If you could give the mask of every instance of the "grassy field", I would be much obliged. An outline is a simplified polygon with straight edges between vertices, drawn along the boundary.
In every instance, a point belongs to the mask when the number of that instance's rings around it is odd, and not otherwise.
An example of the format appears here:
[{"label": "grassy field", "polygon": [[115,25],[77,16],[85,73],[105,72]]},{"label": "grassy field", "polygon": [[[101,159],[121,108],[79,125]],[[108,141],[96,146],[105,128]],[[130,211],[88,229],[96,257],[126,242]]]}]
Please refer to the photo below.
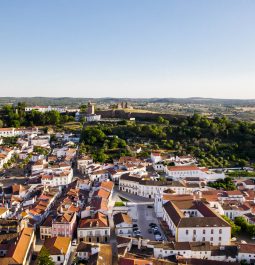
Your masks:
[{"label": "grassy field", "polygon": [[82,124],[79,122],[67,122],[69,123],[65,123],[63,126],[64,129],[67,130],[81,130],[82,128]]}]

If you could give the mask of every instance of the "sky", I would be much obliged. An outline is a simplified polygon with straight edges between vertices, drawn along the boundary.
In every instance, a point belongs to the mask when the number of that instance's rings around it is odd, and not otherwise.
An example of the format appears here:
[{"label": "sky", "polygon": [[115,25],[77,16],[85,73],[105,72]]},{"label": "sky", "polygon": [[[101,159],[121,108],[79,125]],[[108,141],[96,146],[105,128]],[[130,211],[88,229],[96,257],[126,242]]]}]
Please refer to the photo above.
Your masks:
[{"label": "sky", "polygon": [[197,97],[255,99],[255,0],[249,0],[106,0],[25,0],[0,0],[0,96],[91,97],[132,97],[136,98],[161,97]]}]

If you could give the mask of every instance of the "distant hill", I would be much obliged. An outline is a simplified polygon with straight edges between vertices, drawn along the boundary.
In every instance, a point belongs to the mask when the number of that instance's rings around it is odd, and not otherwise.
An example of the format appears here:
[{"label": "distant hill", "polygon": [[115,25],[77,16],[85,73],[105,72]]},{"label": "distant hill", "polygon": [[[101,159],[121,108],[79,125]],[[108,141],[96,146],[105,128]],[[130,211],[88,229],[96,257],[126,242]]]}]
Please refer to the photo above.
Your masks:
[{"label": "distant hill", "polygon": [[17,104],[17,102],[26,102],[27,105],[38,105],[63,106],[61,105],[76,107],[79,105],[84,104],[91,100],[92,101],[101,104],[110,104],[117,103],[122,101],[126,101],[132,103],[162,103],[197,104],[213,105],[217,104],[226,105],[255,105],[255,99],[247,99],[243,100],[235,99],[225,99],[203,98],[198,97],[186,98],[114,98],[110,97],[102,98],[81,98],[63,97],[59,98],[45,97],[0,97],[0,105],[11,104]]}]

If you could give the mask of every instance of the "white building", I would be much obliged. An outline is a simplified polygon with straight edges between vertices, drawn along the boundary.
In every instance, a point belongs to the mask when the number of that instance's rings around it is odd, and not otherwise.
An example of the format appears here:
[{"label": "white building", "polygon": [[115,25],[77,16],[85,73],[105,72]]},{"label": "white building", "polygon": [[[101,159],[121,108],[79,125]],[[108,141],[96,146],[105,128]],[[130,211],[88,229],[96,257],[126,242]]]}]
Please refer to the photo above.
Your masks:
[{"label": "white building", "polygon": [[73,170],[71,169],[68,171],[63,171],[54,173],[47,175],[46,174],[41,177],[41,181],[42,185],[54,187],[67,185],[71,183],[72,182],[73,174]]},{"label": "white building", "polygon": [[155,164],[162,161],[162,158],[160,152],[152,152],[151,155],[151,160],[153,164]]},{"label": "white building", "polygon": [[113,219],[115,227],[115,232],[117,236],[122,236],[120,235],[128,236],[132,236],[132,231],[133,233],[132,226],[132,220],[130,216],[126,213],[118,213],[113,216]]},{"label": "white building", "polygon": [[78,258],[82,260],[89,260],[90,257],[98,253],[100,248],[99,249],[99,245],[92,243],[84,242],[80,242],[77,247],[76,251],[77,255]]},{"label": "white building", "polygon": [[96,181],[97,182],[107,181],[109,177],[109,175],[108,170],[104,169],[101,170],[95,171],[93,171],[93,172],[89,174],[89,177],[92,182]]},{"label": "white building", "polygon": [[193,190],[186,187],[184,182],[178,181],[169,181],[151,180],[145,177],[141,176],[132,176],[128,174],[125,174],[120,177],[119,184],[119,189],[122,191],[148,198],[155,198],[157,194],[161,194],[165,191],[170,189],[173,193],[180,194],[188,194],[192,192]]},{"label": "white building", "polygon": [[238,257],[237,257],[239,262],[244,261],[245,261],[249,264],[254,264],[255,256],[255,244],[240,244],[238,247]]},{"label": "white building", "polygon": [[243,215],[251,213],[251,208],[244,204],[232,203],[229,202],[222,205],[222,206],[224,213],[224,215],[231,219],[232,220],[234,220],[236,217],[243,216]]},{"label": "white building", "polygon": [[201,179],[204,179],[208,181],[214,181],[218,179],[222,179],[225,178],[225,174],[223,173],[215,173],[205,168],[200,168],[196,166],[190,165],[192,166],[166,166],[165,169],[165,173],[166,173],[168,177],[170,177],[176,180],[188,178],[186,177],[197,177]]},{"label": "white building", "polygon": [[71,252],[71,238],[65,237],[54,237],[50,238],[46,238],[44,244],[44,246],[48,251],[55,265],[64,265],[68,264],[69,259]]},{"label": "white building", "polygon": [[105,243],[109,242],[110,238],[110,227],[109,223],[108,216],[100,212],[98,212],[94,215],[81,219],[79,225],[77,229],[77,236],[78,242],[83,242],[83,241],[99,243]]},{"label": "white building", "polygon": [[4,128],[0,128],[0,137],[9,137],[22,136],[26,135],[37,134],[38,132],[38,128],[35,127],[35,128]]},{"label": "white building", "polygon": [[211,209],[201,201],[196,201],[191,200],[187,201],[169,201],[163,205],[163,220],[167,223],[170,230],[175,237],[176,242],[195,242],[199,241],[203,242],[207,241],[214,245],[227,245],[230,243],[231,235],[231,227],[222,217],[218,215]]}]

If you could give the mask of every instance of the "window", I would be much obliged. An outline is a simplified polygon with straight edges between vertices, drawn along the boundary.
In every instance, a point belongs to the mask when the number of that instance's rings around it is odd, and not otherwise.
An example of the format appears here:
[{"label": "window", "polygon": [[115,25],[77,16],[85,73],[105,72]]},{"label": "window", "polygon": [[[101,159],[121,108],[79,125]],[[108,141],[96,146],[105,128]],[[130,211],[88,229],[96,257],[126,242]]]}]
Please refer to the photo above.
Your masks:
[{"label": "window", "polygon": [[186,235],[188,235],[189,231],[190,230],[186,230]]},{"label": "window", "polygon": [[205,228],[204,230],[203,228],[203,234],[207,233],[206,232]]},{"label": "window", "polygon": [[211,236],[210,241],[213,241],[213,237],[212,238]]},{"label": "window", "polygon": [[215,233],[214,232],[213,228],[212,230],[211,228],[211,234]]},{"label": "window", "polygon": [[58,255],[57,260],[60,261],[61,259],[60,255],[59,257]]},{"label": "window", "polygon": [[219,237],[219,241],[223,240],[221,239],[223,238]]},{"label": "window", "polygon": [[193,234],[196,235],[196,230],[193,230]]},{"label": "window", "polygon": [[222,229],[220,229],[219,232],[219,234],[222,234]]},{"label": "window", "polygon": [[205,237],[203,237],[202,241],[205,241]]}]

